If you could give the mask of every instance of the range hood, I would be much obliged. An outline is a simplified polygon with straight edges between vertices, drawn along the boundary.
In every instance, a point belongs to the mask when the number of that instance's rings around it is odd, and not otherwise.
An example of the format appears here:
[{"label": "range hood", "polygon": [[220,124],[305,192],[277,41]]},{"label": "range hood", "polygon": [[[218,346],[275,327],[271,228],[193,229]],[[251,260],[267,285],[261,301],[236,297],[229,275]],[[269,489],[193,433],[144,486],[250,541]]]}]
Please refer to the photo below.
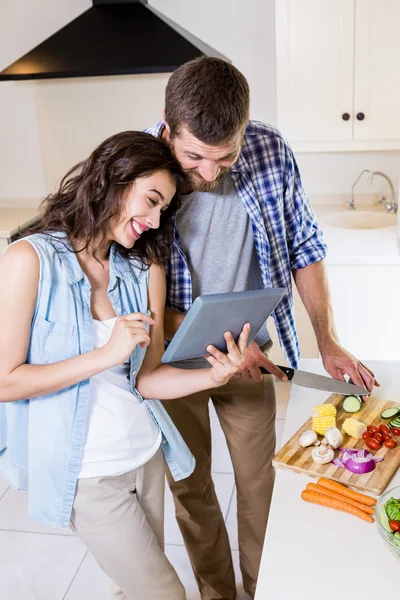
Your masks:
[{"label": "range hood", "polygon": [[147,0],[93,0],[92,7],[0,73],[0,81],[78,77],[171,72],[187,61],[205,54],[226,58],[148,5]]}]

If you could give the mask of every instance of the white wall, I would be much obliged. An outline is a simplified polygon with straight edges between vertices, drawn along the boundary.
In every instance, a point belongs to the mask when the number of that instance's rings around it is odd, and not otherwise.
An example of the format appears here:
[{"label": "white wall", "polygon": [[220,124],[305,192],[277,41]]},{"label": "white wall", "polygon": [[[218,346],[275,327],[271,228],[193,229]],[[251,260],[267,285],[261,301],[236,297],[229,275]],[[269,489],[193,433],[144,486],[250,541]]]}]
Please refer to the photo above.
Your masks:
[{"label": "white wall", "polygon": [[[46,192],[43,169],[43,165],[38,123],[36,114],[35,95],[36,84],[29,82],[0,82],[0,201],[28,199],[42,197]],[[5,68],[91,6],[91,0],[17,0],[0,0],[0,70]]]},{"label": "white wall", "polygon": [[[82,159],[105,137],[117,131],[130,128],[142,128],[158,120],[162,110],[164,89],[169,75],[153,75],[41,81],[37,82],[0,82],[0,201],[41,197],[55,186],[60,177],[76,162]],[[204,0],[200,3],[186,0],[149,0],[152,6],[228,57],[248,78],[251,88],[251,117],[274,124],[276,119],[274,26],[274,0]],[[4,68],[89,7],[89,0],[0,0],[0,68]],[[312,197],[324,195],[347,195],[354,180],[363,168],[380,169],[392,176],[396,184],[400,169],[400,152],[369,152],[357,153],[300,154],[298,160],[306,187]],[[357,193],[369,193],[371,189],[360,184]],[[372,191],[381,191],[383,185],[377,179]]]}]

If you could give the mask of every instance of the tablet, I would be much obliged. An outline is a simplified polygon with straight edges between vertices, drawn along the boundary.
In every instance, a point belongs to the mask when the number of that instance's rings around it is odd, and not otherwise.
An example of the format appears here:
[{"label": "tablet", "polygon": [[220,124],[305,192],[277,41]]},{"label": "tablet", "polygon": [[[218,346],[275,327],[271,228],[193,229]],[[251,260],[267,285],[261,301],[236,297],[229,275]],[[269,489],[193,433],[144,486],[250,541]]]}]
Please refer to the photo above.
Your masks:
[{"label": "tablet", "polygon": [[248,291],[206,295],[196,298],[175,335],[172,339],[161,359],[161,363],[167,363],[201,357],[209,354],[206,349],[210,343],[223,352],[227,351],[224,333],[230,330],[236,342],[245,323],[249,322],[251,327],[248,340],[248,344],[252,341],[286,292],[286,288],[271,288]]}]

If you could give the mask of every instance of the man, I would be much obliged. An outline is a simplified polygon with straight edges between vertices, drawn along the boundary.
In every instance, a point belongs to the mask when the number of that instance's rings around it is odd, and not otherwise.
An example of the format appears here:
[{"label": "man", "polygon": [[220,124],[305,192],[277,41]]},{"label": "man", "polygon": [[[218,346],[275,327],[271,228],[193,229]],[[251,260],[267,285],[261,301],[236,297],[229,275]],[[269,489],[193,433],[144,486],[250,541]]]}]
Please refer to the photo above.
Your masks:
[{"label": "man", "polygon": [[[332,377],[340,379],[347,373],[356,384],[372,389],[375,375],[339,345],[334,328],[323,262],[326,249],[312,209],[305,193],[293,154],[279,133],[271,126],[249,120],[249,89],[245,77],[229,63],[212,57],[202,57],[181,66],[171,77],[166,88],[164,120],[149,131],[169,143],[187,175],[188,183],[180,192],[182,203],[176,218],[175,240],[166,270],[168,290],[165,329],[169,340],[176,331],[197,295],[282,286],[288,290],[275,311],[274,317],[280,341],[290,365],[296,367],[300,358],[294,318],[291,279],[292,274],[313,324],[325,368]],[[245,591],[254,597],[274,478],[272,463],[275,445],[275,397],[272,376],[262,376],[259,367],[264,366],[281,380],[287,378],[266,356],[271,343],[265,326],[249,347],[242,376],[215,392],[203,392],[164,404],[196,459],[196,470],[186,481],[174,482],[168,473],[169,483],[174,496],[178,521],[203,600],[235,600],[236,590],[229,541],[211,477],[211,439],[208,406],[210,395],[226,438],[233,465],[237,490],[240,564]],[[188,368],[209,366],[203,358],[180,365]]]}]

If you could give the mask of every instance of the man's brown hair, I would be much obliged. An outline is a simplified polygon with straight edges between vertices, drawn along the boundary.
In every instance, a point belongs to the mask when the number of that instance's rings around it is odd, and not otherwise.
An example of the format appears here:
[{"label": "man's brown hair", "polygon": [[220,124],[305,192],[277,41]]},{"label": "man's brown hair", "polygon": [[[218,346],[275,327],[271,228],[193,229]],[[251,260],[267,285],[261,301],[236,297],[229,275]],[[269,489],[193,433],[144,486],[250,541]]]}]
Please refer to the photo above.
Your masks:
[{"label": "man's brown hair", "polygon": [[213,57],[203,56],[184,64],[175,71],[170,78],[166,87],[165,104],[165,118],[170,128],[170,134],[172,138],[178,135],[181,127],[186,126],[192,135],[204,143],[212,145],[217,145],[229,142],[245,125],[249,119],[249,87],[246,79],[239,70],[226,61]]}]

